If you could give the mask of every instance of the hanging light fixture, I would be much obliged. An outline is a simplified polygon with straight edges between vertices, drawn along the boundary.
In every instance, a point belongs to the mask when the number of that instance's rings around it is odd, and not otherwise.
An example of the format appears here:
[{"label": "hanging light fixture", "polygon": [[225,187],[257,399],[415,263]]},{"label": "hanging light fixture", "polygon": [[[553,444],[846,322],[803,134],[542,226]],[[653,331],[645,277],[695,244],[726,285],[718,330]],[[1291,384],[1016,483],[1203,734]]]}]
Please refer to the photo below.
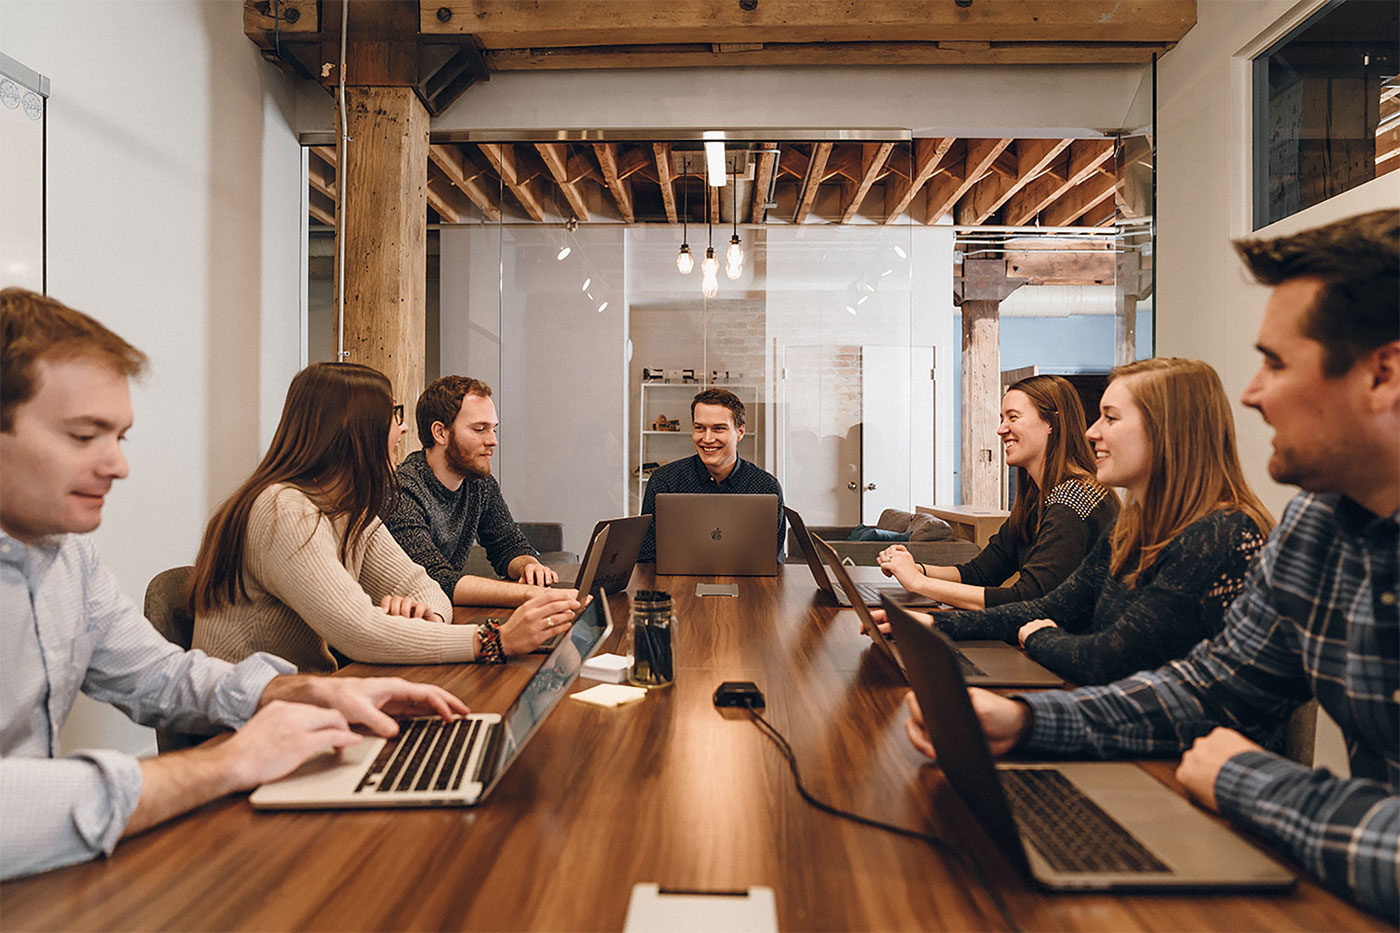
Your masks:
[{"label": "hanging light fixture", "polygon": [[692,271],[694,266],[694,259],[687,241],[688,222],[688,188],[685,181],[688,170],[688,161],[683,161],[682,185],[684,202],[683,213],[683,241],[679,249],[676,261],[677,268],[681,274],[686,275]]},{"label": "hanging light fixture", "polygon": [[733,206],[732,215],[733,231],[726,255],[726,275],[731,280],[736,280],[741,277],[744,255],[740,240],[737,234],[737,161],[734,176],[732,202]]},{"label": "hanging light fixture", "polygon": [[702,265],[702,293],[706,299],[716,297],[718,290],[718,263],[713,245],[713,219],[712,202],[708,191],[706,199],[709,244]]}]

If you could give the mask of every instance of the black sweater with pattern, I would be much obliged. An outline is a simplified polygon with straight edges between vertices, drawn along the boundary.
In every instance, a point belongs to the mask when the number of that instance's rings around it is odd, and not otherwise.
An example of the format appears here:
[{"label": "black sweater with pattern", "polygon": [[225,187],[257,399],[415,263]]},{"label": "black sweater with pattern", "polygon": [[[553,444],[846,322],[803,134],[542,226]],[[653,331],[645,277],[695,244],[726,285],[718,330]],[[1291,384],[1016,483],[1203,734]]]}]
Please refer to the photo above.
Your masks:
[{"label": "black sweater with pattern", "polygon": [[1110,536],[1105,536],[1068,580],[1043,597],[981,611],[936,612],[938,628],[953,639],[1000,639],[1015,643],[1020,626],[1035,619],[1050,618],[1058,627],[1044,627],[1027,638],[1026,652],[1041,664],[1070,681],[1082,685],[1104,684],[1184,656],[1195,644],[1220,632],[1225,611],[1242,588],[1246,574],[1264,538],[1252,519],[1237,511],[1215,511],[1195,521],[1164,547],[1131,589],[1109,573]]}]

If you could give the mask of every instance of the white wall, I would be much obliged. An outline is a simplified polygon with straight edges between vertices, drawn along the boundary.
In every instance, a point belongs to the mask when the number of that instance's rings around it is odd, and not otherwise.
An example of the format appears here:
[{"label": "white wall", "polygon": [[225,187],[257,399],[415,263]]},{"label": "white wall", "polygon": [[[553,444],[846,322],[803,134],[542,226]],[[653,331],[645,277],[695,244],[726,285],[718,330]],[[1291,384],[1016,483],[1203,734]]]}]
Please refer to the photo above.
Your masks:
[{"label": "white wall", "polygon": [[[1232,398],[1238,399],[1260,361],[1253,347],[1269,290],[1252,283],[1229,243],[1242,236],[1279,236],[1379,207],[1400,205],[1400,173],[1390,174],[1256,232],[1251,231],[1251,118],[1249,58],[1320,6],[1320,2],[1297,3],[1292,0],[1198,0],[1198,24],[1159,62],[1158,133],[1157,355],[1198,358],[1215,366]],[[1272,433],[1257,414],[1236,404],[1236,421],[1247,479],[1276,516],[1296,490],[1273,483],[1266,470]]]},{"label": "white wall", "polygon": [[[1103,66],[913,66],[812,68],[657,69],[644,71],[506,72],[473,86],[431,124],[433,130],[600,128],[908,128],[920,135],[980,135],[1019,129],[1069,136],[1121,126],[1142,75],[1141,65]],[[333,120],[332,101],[324,92],[308,88],[299,95],[298,126],[302,131],[329,131]]]},{"label": "white wall", "polygon": [[[128,594],[139,603],[149,578],[164,568],[191,562],[211,509],[250,471],[276,423],[285,389],[299,362],[299,152],[291,127],[296,102],[289,82],[264,61],[243,33],[240,3],[106,1],[101,2],[6,0],[0,7],[0,49],[52,79],[48,116],[49,291],[53,296],[100,319],[150,355],[150,372],[133,390],[136,423],[127,443],[131,474],[110,498],[98,536],[104,556]],[[112,709],[90,704],[77,709],[64,735],[65,746],[106,745],[139,752],[153,745],[149,730],[136,728]]]}]

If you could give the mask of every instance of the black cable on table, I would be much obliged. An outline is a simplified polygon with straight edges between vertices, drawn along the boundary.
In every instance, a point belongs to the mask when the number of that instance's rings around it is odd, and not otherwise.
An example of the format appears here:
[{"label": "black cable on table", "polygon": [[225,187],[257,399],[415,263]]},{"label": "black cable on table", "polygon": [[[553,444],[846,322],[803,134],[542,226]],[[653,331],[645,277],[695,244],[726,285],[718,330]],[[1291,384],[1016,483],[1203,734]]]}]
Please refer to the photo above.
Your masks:
[{"label": "black cable on table", "polygon": [[753,707],[746,707],[756,726],[776,744],[789,765],[799,795],[808,804],[828,814],[866,826],[924,842],[936,850],[955,857],[981,888],[986,892],[1009,929],[1020,933],[1021,929],[997,891],[989,882],[979,865],[949,840],[937,835],[892,824],[840,809],[818,799],[807,790],[801,778],[794,751],[784,736]]}]

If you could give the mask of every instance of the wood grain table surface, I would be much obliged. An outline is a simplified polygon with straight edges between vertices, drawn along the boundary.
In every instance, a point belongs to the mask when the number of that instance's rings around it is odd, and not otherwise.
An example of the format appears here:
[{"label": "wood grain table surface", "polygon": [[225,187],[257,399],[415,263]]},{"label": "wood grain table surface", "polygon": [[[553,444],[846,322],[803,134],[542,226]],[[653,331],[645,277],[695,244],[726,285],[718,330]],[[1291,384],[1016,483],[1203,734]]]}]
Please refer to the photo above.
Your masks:
[{"label": "wood grain table surface", "polygon": [[[113,857],[0,885],[0,927],[6,930],[58,929],[151,930],[283,929],[620,930],[634,883],[717,892],[764,884],[774,890],[781,930],[1004,929],[993,902],[961,862],[919,841],[837,819],[802,802],[779,750],[741,710],[716,711],[711,694],[723,680],[753,680],[767,696],[766,717],[790,740],[809,790],[837,807],[947,838],[981,866],[1022,928],[1052,930],[1354,930],[1390,928],[1302,878],[1292,894],[1266,897],[1219,895],[1045,895],[1035,889],[997,852],[935,768],[914,752],[904,737],[903,680],[859,632],[854,613],[824,605],[800,563],[772,578],[737,578],[739,597],[695,597],[695,584],[717,578],[651,576],[650,566],[639,567],[630,591],[656,586],[673,593],[678,619],[675,636],[676,683],[628,706],[606,711],[565,699],[490,798],[478,808],[256,813],[243,795],[227,798],[118,845]],[[348,673],[399,675],[443,684],[480,712],[505,709],[541,661],[536,655],[504,665],[352,666]],[[612,650],[626,624],[628,596],[610,597],[617,631],[603,650]],[[1172,785],[1172,762],[1146,762],[1151,774]]]}]

